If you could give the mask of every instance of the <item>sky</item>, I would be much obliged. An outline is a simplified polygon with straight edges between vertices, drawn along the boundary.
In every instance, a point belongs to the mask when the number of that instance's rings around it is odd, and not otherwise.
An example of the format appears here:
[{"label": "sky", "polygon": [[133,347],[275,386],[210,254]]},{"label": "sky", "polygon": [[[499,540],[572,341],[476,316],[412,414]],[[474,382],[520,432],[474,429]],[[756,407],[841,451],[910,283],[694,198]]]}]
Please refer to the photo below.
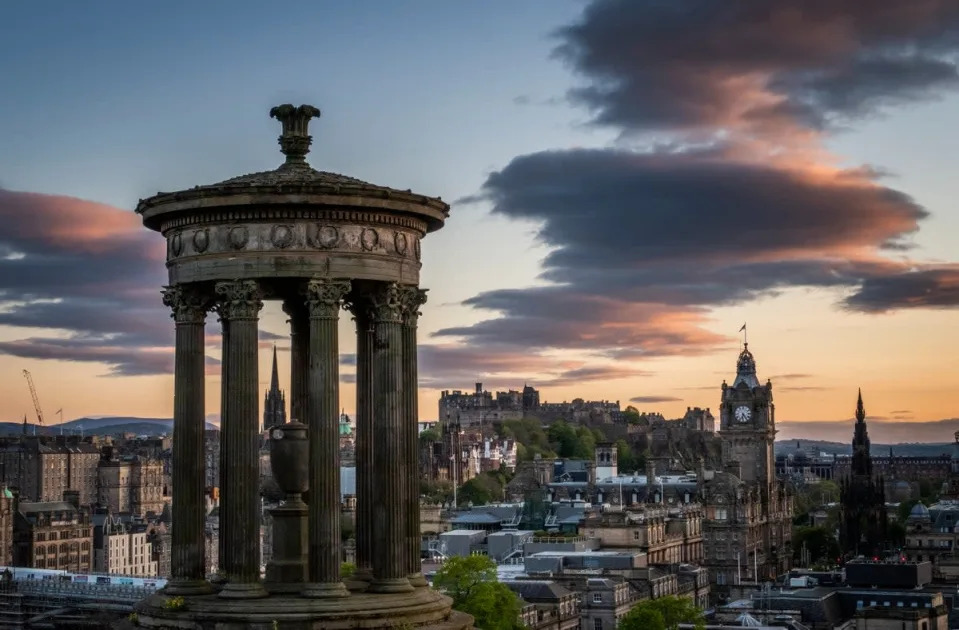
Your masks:
[{"label": "sky", "polygon": [[[48,423],[91,415],[171,416],[173,324],[159,297],[165,279],[163,239],[143,227],[133,210],[139,198],[278,167],[277,124],[266,115],[272,105],[311,103],[324,112],[313,125],[312,167],[442,198],[452,205],[447,225],[424,241],[421,283],[430,296],[420,321],[420,417],[433,420],[442,389],[538,387],[544,400],[607,399],[677,418],[690,406],[717,408],[722,380],[733,379],[745,321],[761,379],[772,379],[778,421],[809,422],[851,420],[860,386],[871,418],[880,421],[925,422],[958,417],[959,334],[955,147],[959,146],[959,6],[951,0],[807,0],[491,1],[472,3],[414,0],[377,3],[303,2],[277,7],[255,2],[40,2],[5,5],[0,31],[0,421],[35,416],[22,369],[32,373]],[[278,304],[268,302],[261,317],[261,385],[267,388],[272,345],[279,349],[281,385],[288,383],[288,331]],[[219,401],[219,336],[212,316],[208,328],[207,412],[216,419]],[[340,330],[342,408],[353,410],[351,322],[344,316]]]}]

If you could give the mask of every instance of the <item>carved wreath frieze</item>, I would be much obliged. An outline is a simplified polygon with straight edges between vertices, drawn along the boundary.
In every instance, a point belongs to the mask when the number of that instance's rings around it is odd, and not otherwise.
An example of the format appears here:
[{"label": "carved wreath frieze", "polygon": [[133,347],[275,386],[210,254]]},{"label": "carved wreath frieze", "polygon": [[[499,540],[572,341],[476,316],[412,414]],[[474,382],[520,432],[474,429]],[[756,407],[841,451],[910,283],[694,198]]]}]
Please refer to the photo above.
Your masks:
[{"label": "carved wreath frieze", "polygon": [[275,225],[271,228],[270,239],[273,245],[281,249],[285,249],[293,243],[294,237],[294,228],[290,225]]},{"label": "carved wreath frieze", "polygon": [[206,228],[194,232],[193,238],[193,245],[195,250],[199,253],[205,252],[209,244],[209,232]]},{"label": "carved wreath frieze", "polygon": [[228,238],[230,247],[231,247],[235,250],[243,249],[247,245],[249,238],[249,230],[244,226],[229,228]]},{"label": "carved wreath frieze", "polygon": [[247,251],[256,252],[282,251],[311,252],[335,251],[365,253],[391,257],[420,259],[420,235],[414,231],[398,228],[350,224],[339,225],[309,222],[296,223],[254,223],[213,226],[199,229],[188,228],[168,234],[168,260],[199,255]]},{"label": "carved wreath frieze", "polygon": [[372,251],[379,243],[379,236],[376,230],[372,228],[364,228],[361,234],[360,241],[363,248],[368,251]]}]

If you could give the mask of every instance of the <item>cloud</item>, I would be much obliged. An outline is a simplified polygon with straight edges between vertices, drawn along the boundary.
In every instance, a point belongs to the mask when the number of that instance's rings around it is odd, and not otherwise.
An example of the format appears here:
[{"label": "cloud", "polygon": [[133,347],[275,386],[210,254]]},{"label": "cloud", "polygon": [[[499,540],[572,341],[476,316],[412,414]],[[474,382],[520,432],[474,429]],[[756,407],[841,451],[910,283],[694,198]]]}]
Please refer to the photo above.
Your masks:
[{"label": "cloud", "polygon": [[591,112],[593,123],[621,130],[620,143],[607,148],[546,150],[515,157],[462,203],[489,203],[494,214],[534,225],[538,241],[547,248],[539,286],[488,291],[467,299],[464,304],[495,314],[472,325],[447,327],[435,334],[482,345],[508,343],[525,350],[585,349],[619,360],[710,352],[728,345],[729,338],[710,331],[709,314],[714,307],[741,303],[796,287],[833,289],[847,309],[874,312],[911,307],[952,307],[959,304],[959,265],[933,267],[904,260],[927,211],[906,194],[883,183],[886,174],[878,167],[838,168],[824,146],[830,132],[892,106],[933,98],[959,87],[959,5],[949,0],[878,0],[866,3],[681,0],[654,3],[594,0],[575,22],[556,31],[556,53],[579,77],[568,97]]},{"label": "cloud", "polygon": [[952,0],[923,0],[907,3],[896,0],[839,3],[822,0],[715,2],[711,0],[676,0],[672,2],[630,2],[622,0],[591,1],[577,21],[558,30],[556,55],[582,77],[582,83],[569,92],[570,99],[592,110],[595,122],[635,131],[738,130],[768,134],[775,128],[820,128],[842,120],[870,115],[889,105],[931,98],[959,85],[955,55],[959,37],[959,6]]},{"label": "cloud", "polygon": [[680,402],[684,399],[668,396],[639,396],[630,398],[630,402],[641,404],[650,404],[670,402]]},{"label": "cloud", "polygon": [[161,304],[160,289],[164,279],[164,241],[143,229],[135,213],[81,199],[0,189],[0,224],[4,225],[0,241],[0,325],[49,330],[51,334],[0,343],[0,352],[22,357],[101,363],[107,365],[109,375],[139,375],[172,372],[171,344],[174,330],[167,309]]},{"label": "cloud", "polygon": [[900,273],[866,278],[860,289],[845,300],[845,305],[852,310],[880,313],[896,309],[921,307],[932,308],[952,308],[959,305],[959,264],[926,268],[906,270]]}]

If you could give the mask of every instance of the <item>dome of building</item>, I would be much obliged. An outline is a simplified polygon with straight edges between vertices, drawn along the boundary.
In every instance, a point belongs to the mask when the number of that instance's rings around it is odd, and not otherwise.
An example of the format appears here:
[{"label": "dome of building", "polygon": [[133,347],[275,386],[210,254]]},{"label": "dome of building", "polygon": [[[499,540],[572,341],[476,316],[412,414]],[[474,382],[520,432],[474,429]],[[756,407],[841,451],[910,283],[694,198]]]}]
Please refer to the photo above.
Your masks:
[{"label": "dome of building", "polygon": [[928,509],[925,505],[920,502],[915,505],[912,509],[909,516],[910,519],[929,518],[930,514]]},{"label": "dome of building", "polygon": [[736,387],[742,383],[744,383],[751,389],[759,387],[759,383],[756,372],[756,363],[752,354],[748,349],[748,344],[744,344],[743,349],[740,354],[737,361],[737,376],[732,387]]}]

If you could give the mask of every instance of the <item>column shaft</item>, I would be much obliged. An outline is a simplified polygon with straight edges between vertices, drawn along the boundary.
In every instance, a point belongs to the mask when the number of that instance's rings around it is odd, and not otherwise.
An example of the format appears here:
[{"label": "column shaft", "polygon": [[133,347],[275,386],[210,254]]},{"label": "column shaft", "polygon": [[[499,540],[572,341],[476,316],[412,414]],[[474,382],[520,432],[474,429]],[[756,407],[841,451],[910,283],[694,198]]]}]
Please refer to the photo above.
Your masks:
[{"label": "column shaft", "polygon": [[284,303],[283,310],[290,316],[291,334],[291,379],[290,418],[305,424],[308,388],[307,379],[309,368],[309,331],[310,327],[308,313],[301,300],[289,300]]},{"label": "column shaft", "polygon": [[350,281],[332,280],[312,280],[306,284],[305,301],[309,311],[309,356],[307,422],[310,432],[310,496],[308,516],[309,524],[309,584],[302,593],[309,597],[341,597],[349,595],[340,579],[341,548],[340,523],[341,514],[339,432],[338,365],[339,361],[337,321],[343,298],[350,289]]},{"label": "column shaft", "polygon": [[219,595],[223,598],[265,597],[266,593],[259,581],[261,556],[260,547],[258,377],[258,314],[262,304],[259,288],[254,280],[216,283],[220,315],[226,321],[228,332],[224,349],[225,361],[224,399],[226,413],[222,421],[221,460],[229,472],[222,486],[220,513],[227,517],[221,520],[221,549],[226,553],[219,559],[228,581]]},{"label": "column shaft", "polygon": [[374,314],[373,378],[374,434],[374,474],[376,479],[373,508],[373,580],[368,590],[372,592],[406,592],[413,589],[407,577],[408,556],[406,512],[407,461],[405,443],[405,411],[402,315],[403,311],[403,292],[397,284],[381,284],[371,295]]},{"label": "column shaft", "polygon": [[373,537],[372,510],[374,486],[373,481],[373,425],[372,362],[373,332],[370,305],[365,295],[357,293],[350,304],[356,324],[357,341],[356,368],[356,431],[355,440],[356,518],[355,528],[356,544],[356,567],[355,580],[369,582],[372,578],[372,543]]},{"label": "column shaft", "polygon": [[199,292],[174,285],[166,289],[163,296],[164,304],[174,309],[172,315],[176,323],[174,399],[173,480],[174,485],[171,560],[171,579],[165,591],[171,594],[187,595],[209,593],[212,587],[205,581],[205,507],[204,503],[205,459],[204,453],[205,407],[205,352],[204,323],[209,300]]},{"label": "column shaft", "polygon": [[411,584],[415,586],[427,586],[428,584],[421,572],[420,484],[418,413],[417,325],[420,308],[426,301],[426,291],[413,287],[405,287],[403,331],[404,394],[405,431],[405,447],[407,463],[406,495],[407,571]]}]

